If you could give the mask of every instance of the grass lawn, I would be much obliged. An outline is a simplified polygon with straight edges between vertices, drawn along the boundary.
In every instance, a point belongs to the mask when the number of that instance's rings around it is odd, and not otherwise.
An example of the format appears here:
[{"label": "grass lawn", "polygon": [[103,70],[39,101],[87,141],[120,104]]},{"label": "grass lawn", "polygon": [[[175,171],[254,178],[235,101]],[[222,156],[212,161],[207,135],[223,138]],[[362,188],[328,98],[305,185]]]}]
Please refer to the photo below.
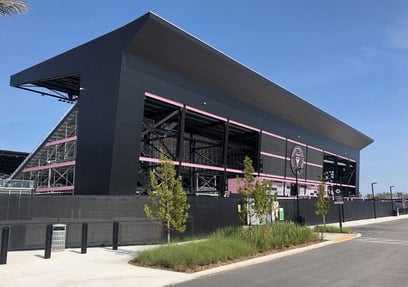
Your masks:
[{"label": "grass lawn", "polygon": [[229,227],[217,230],[205,239],[184,244],[175,244],[165,245],[157,248],[144,251],[136,255],[131,263],[142,266],[156,267],[170,269],[175,271],[190,272],[195,272],[216,265],[254,256],[265,253],[314,242],[319,240],[317,235],[310,228],[292,223],[288,222],[279,222],[274,224],[263,226],[255,226],[246,228],[240,227]]},{"label": "grass lawn", "polygon": [[340,231],[340,228],[336,226],[326,225],[327,226],[321,225],[316,225],[313,230],[314,230],[314,232],[332,233],[345,233],[349,234],[353,233],[352,229],[348,227],[342,227],[342,231]]}]

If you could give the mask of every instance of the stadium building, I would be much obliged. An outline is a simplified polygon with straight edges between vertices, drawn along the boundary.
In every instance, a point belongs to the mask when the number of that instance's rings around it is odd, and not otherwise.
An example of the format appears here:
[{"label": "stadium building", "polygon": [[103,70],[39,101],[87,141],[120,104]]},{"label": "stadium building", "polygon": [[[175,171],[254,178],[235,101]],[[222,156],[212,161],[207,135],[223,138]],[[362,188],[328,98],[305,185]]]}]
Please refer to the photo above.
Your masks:
[{"label": "stadium building", "polygon": [[360,151],[371,143],[372,139],[272,82],[226,55],[154,14],[148,13],[138,19],[116,30],[16,74],[11,77],[12,86],[55,98],[72,105],[70,109],[37,149],[31,153],[13,173],[11,179],[33,180],[35,184],[35,194],[54,193],[81,195],[132,195],[144,193],[149,186],[148,171],[157,165],[160,150],[174,161],[183,179],[183,185],[187,193],[227,197],[236,191],[236,176],[242,173],[244,156],[250,156],[258,177],[273,180],[273,188],[281,196],[293,196],[293,183],[299,181],[299,195],[314,195],[322,175],[330,191],[340,188],[345,196],[355,196],[359,190]]}]

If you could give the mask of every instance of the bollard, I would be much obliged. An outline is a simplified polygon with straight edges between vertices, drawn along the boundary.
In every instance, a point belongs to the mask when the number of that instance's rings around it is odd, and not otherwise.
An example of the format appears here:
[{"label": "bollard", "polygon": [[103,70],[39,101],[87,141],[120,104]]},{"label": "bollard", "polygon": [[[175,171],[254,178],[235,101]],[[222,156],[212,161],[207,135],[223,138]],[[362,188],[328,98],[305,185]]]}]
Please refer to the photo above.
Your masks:
[{"label": "bollard", "polygon": [[52,234],[53,228],[52,224],[48,224],[46,230],[45,244],[45,248],[44,259],[48,259],[51,257],[52,239]]},{"label": "bollard", "polygon": [[7,262],[7,257],[9,238],[9,227],[3,227],[2,232],[2,237],[0,255],[0,264],[6,264]]},{"label": "bollard", "polygon": [[118,248],[118,242],[119,226],[119,222],[115,221],[114,220],[113,227],[113,233],[112,248],[113,250],[117,250]]},{"label": "bollard", "polygon": [[82,232],[81,249],[81,254],[86,254],[87,252],[87,239],[88,229],[88,225],[87,223],[83,223],[82,226]]}]

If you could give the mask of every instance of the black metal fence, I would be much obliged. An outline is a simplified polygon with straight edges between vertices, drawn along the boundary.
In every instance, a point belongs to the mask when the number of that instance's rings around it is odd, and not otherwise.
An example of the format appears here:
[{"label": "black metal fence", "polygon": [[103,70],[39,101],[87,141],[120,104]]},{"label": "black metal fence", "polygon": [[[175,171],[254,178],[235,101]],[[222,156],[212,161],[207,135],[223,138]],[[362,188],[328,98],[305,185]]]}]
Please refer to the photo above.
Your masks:
[{"label": "black metal fence", "polygon": [[[148,202],[147,196],[0,196],[0,229],[5,226],[10,227],[10,235],[9,250],[32,249],[40,249],[44,248],[46,225],[59,223],[66,224],[66,247],[81,247],[81,239],[82,223],[86,222],[88,226],[88,246],[112,246],[113,221],[119,222],[119,245],[146,244],[163,242],[164,238],[163,233],[158,225],[152,224],[145,215],[143,209],[144,204]],[[220,227],[234,225],[239,225],[237,206],[240,198],[189,197],[189,201],[191,206],[187,229],[183,236],[206,234]],[[342,207],[344,221],[373,218],[373,204],[371,200],[367,201],[353,199],[345,201]],[[299,214],[305,218],[305,223],[309,225],[321,223],[321,217],[314,214],[316,198],[299,200]],[[285,220],[293,220],[296,216],[296,200],[290,199],[279,199],[280,206],[284,208]],[[376,201],[376,211],[377,217],[389,216],[393,214],[390,201]],[[332,203],[326,222],[338,222],[338,206]],[[405,212],[401,208],[401,213]]]}]

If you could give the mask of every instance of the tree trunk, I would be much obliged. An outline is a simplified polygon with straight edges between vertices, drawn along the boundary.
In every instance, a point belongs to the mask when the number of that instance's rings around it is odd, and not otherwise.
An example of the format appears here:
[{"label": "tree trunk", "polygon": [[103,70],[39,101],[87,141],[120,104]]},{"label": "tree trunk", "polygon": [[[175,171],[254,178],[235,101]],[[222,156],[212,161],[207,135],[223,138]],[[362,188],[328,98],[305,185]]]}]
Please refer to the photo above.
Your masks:
[{"label": "tree trunk", "polygon": [[[170,232],[171,231],[170,228],[171,228],[170,224],[170,220],[167,220],[167,225],[166,223],[167,227],[166,225],[167,229],[167,244],[170,244],[171,237]],[[170,212],[169,209],[169,202],[167,202],[166,205],[167,210],[167,214],[171,213]]]},{"label": "tree trunk", "polygon": [[326,221],[325,216],[321,216],[323,217],[323,223],[325,227],[326,225]]},{"label": "tree trunk", "polygon": [[167,244],[170,244],[171,237],[170,232],[171,232],[170,229],[170,224],[168,221],[167,228]]}]

